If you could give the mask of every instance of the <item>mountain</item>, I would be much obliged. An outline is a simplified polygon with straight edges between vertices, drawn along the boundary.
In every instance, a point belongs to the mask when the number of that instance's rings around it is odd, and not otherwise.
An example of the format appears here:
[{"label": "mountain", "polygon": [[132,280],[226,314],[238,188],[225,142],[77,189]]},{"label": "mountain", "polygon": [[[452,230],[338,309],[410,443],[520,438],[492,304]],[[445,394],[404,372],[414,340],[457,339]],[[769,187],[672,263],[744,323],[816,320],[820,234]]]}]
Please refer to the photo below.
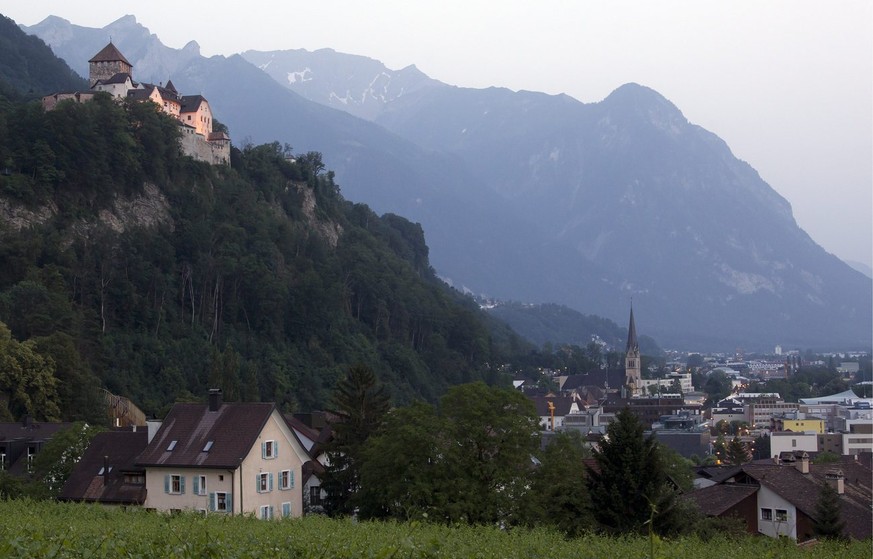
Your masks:
[{"label": "mountain", "polygon": [[[534,305],[511,302],[489,303],[485,307],[489,313],[507,324],[516,332],[539,346],[546,344],[559,345],[575,345],[583,348],[593,341],[616,351],[624,351],[628,336],[628,329],[617,325],[613,321],[596,316],[583,314],[564,306],[553,304]],[[642,353],[648,356],[660,356],[662,351],[650,336],[638,336]]]},{"label": "mountain", "polygon": [[278,142],[231,150],[232,166],[212,166],[180,155],[178,122],[143,102],[118,103],[105,94],[85,103],[65,102],[46,112],[36,103],[0,103],[0,123],[11,132],[0,136],[0,159],[10,163],[0,180],[0,361],[6,365],[0,389],[0,417],[11,419],[30,413],[40,418],[100,420],[100,388],[132,398],[146,413],[161,415],[173,401],[197,398],[216,386],[231,400],[272,400],[287,409],[322,409],[336,380],[352,365],[363,364],[376,370],[397,403],[438,398],[448,386],[476,380],[498,381],[497,364],[506,363],[508,347],[527,347],[517,336],[488,317],[472,300],[443,284],[431,268],[422,228],[394,214],[378,216],[365,206],[346,202],[317,153],[302,154],[292,162]]},{"label": "mountain", "polygon": [[17,96],[30,97],[42,95],[46,91],[62,89],[74,90],[87,88],[89,84],[62,61],[56,58],[49,47],[39,38],[23,33],[13,20],[0,15],[0,79],[6,86],[0,93],[13,94]]},{"label": "mountain", "polygon": [[[621,321],[633,296],[636,314],[647,317],[648,333],[668,345],[702,349],[767,348],[775,344],[808,348],[869,347],[872,327],[871,281],[820,248],[795,224],[790,206],[745,163],[736,159],[721,139],[686,120],[679,109],[655,91],[635,84],[623,85],[600,103],[583,104],[569,97],[494,88],[479,90],[441,84],[411,67],[394,73],[374,60],[328,51],[245,52],[243,56],[203,58],[186,51],[155,75],[140,74],[165,48],[129,16],[104,28],[133,63],[137,78],[156,82],[171,78],[180,90],[199,91],[209,98],[221,120],[230,126],[235,142],[279,140],[300,149],[321,151],[348,199],[365,202],[378,212],[394,212],[421,223],[429,239],[432,261],[439,274],[456,286],[503,299],[558,303]],[[25,29],[44,38],[62,58],[87,57],[104,45],[92,33],[55,18]]]}]

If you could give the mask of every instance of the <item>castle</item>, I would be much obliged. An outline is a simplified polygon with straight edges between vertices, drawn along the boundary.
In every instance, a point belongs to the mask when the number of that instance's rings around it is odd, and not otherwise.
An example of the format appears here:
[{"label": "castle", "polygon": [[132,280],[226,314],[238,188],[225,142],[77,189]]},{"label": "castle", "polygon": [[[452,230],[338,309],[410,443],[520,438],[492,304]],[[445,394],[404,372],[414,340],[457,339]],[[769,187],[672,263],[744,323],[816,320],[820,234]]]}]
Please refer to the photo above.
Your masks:
[{"label": "castle", "polygon": [[180,95],[170,80],[165,86],[133,81],[133,66],[111,42],[89,60],[89,76],[90,90],[85,92],[62,92],[43,97],[43,107],[47,110],[52,110],[58,102],[71,99],[77,102],[89,101],[97,92],[105,92],[117,99],[128,99],[153,102],[165,113],[178,120],[182,132],[181,147],[184,153],[192,158],[214,164],[230,164],[230,138],[223,132],[213,131],[213,113],[207,100],[200,95]]}]

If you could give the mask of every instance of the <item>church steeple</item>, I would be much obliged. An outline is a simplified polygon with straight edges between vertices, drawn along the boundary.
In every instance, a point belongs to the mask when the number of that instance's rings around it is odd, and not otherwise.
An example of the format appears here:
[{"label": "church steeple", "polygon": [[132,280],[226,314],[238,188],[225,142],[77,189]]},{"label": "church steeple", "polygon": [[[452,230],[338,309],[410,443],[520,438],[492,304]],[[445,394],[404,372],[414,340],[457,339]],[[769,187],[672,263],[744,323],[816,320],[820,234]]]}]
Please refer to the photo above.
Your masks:
[{"label": "church steeple", "polygon": [[633,350],[639,352],[639,347],[637,337],[635,324],[633,310],[631,305],[630,314],[628,332],[628,337],[627,341],[626,352],[630,352]]},{"label": "church steeple", "polygon": [[629,389],[632,395],[638,395],[640,390],[641,370],[641,363],[639,346],[638,342],[633,311],[633,307],[631,305],[628,330],[628,334],[625,363],[626,378],[625,382]]}]

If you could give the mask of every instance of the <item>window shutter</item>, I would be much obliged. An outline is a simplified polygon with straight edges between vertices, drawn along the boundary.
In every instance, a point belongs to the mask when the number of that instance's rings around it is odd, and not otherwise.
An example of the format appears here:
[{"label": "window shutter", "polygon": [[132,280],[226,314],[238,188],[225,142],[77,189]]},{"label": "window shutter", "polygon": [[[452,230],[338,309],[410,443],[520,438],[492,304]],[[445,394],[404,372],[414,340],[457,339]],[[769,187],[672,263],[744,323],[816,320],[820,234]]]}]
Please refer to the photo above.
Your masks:
[{"label": "window shutter", "polygon": [[273,474],[274,473],[270,472],[268,478],[269,478],[268,483],[268,491],[272,491],[273,489],[273,483],[274,479]]},{"label": "window shutter", "polygon": [[271,519],[273,519],[274,515],[274,507],[271,505],[270,505],[268,510],[269,510],[268,518]]},{"label": "window shutter", "polygon": [[209,510],[214,512],[216,509],[216,496],[214,492],[210,492],[212,493],[209,493]]},{"label": "window shutter", "polygon": [[292,469],[290,472],[290,488],[294,490],[295,484],[295,470]]},{"label": "window shutter", "polygon": [[273,446],[273,453],[274,457],[278,458],[279,454],[278,450],[279,442],[280,441],[274,441]]},{"label": "window shutter", "polygon": [[185,476],[180,476],[180,494],[185,494]]},{"label": "window shutter", "polygon": [[193,476],[193,492],[195,495],[199,495],[200,493],[199,476],[194,475],[196,476]]},{"label": "window shutter", "polygon": [[256,474],[256,490],[259,494],[261,491],[260,486],[261,488],[260,481],[260,474]]},{"label": "window shutter", "polygon": [[232,513],[233,512],[232,501],[232,494],[227,492],[226,497],[226,509],[227,511]]},{"label": "window shutter", "polygon": [[165,493],[169,494],[170,492],[170,475],[165,475],[164,484],[164,489]]},{"label": "window shutter", "polygon": [[266,457],[266,442],[262,442],[261,445],[262,455],[262,459],[265,459]]},{"label": "window shutter", "polygon": [[283,517],[289,517],[291,513],[291,504],[287,502],[282,504],[282,513]]}]

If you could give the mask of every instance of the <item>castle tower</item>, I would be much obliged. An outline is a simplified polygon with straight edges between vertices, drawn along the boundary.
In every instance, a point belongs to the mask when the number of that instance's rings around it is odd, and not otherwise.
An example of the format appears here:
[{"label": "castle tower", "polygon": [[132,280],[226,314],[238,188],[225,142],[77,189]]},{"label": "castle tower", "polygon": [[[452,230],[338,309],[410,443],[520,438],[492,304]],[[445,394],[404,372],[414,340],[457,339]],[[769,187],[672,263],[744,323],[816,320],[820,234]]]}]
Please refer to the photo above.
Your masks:
[{"label": "castle tower", "polygon": [[111,42],[105,47],[89,61],[89,81],[92,88],[98,80],[108,80],[117,74],[122,73],[127,74],[132,76],[132,65]]},{"label": "castle tower", "polygon": [[639,345],[638,343],[632,306],[631,305],[625,363],[626,379],[625,383],[629,388],[632,395],[638,395],[640,390],[641,370],[641,363]]}]

